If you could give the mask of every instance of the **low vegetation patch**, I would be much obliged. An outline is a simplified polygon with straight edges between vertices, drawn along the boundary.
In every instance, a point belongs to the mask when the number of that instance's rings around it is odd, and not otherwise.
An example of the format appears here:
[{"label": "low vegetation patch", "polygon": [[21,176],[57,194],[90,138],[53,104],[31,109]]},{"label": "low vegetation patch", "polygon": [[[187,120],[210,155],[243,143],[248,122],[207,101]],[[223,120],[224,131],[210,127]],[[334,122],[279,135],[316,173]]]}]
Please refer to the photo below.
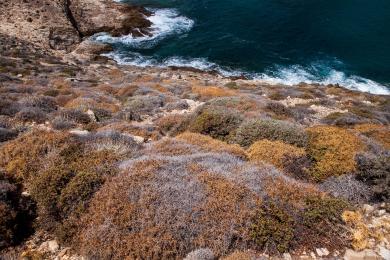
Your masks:
[{"label": "low vegetation patch", "polygon": [[263,139],[265,140],[258,141],[251,145],[247,151],[248,157],[250,161],[257,162],[262,162],[271,164],[279,168],[284,168],[284,162],[287,156],[294,157],[299,157],[305,155],[305,150],[279,141],[271,141]]},{"label": "low vegetation patch", "polygon": [[283,121],[270,119],[257,119],[244,122],[236,131],[234,136],[229,140],[244,147],[248,147],[258,140],[267,139],[273,141],[281,141],[293,145],[300,147],[305,147],[307,144],[307,135],[303,128],[297,125]]},{"label": "low vegetation patch", "polygon": [[344,129],[328,126],[316,126],[308,129],[309,137],[308,153],[314,161],[314,165],[311,171],[312,177],[316,180],[320,181],[332,176],[337,176],[353,172],[356,170],[355,155],[365,148],[359,138],[349,131]]}]

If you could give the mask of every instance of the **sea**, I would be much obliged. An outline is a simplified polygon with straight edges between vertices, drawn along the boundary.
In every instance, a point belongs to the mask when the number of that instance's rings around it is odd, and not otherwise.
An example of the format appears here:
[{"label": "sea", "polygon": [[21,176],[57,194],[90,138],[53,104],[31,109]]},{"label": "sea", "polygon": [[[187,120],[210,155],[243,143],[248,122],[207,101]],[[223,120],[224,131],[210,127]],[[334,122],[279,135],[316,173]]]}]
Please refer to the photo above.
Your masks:
[{"label": "sea", "polygon": [[301,83],[337,84],[350,89],[377,94],[390,95],[390,0],[213,0],[122,0],[123,3],[142,5],[154,13],[148,18],[153,24],[152,28],[153,36],[135,38],[130,35],[114,37],[104,33],[93,36],[95,40],[111,44],[115,50],[107,55],[119,63],[146,67],[151,66],[165,67],[169,66],[192,67],[207,71],[217,71],[226,76],[244,76],[271,84],[295,85]]}]

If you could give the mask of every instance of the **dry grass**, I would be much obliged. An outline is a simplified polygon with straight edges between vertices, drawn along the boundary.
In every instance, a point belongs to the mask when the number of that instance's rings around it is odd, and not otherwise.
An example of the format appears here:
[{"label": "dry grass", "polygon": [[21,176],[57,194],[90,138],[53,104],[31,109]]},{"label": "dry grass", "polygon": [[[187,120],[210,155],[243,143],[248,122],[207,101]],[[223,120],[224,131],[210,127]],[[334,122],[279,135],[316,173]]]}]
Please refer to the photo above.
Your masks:
[{"label": "dry grass", "polygon": [[202,150],[209,152],[224,152],[232,154],[240,158],[245,159],[246,157],[245,151],[239,146],[237,145],[231,145],[219,140],[214,139],[208,136],[203,135],[194,133],[184,132],[186,133],[181,134],[176,137],[177,139],[182,140],[190,144],[198,146],[202,148]]},{"label": "dry grass", "polygon": [[350,173],[356,170],[355,156],[358,152],[363,150],[364,146],[360,139],[352,133],[347,130],[341,128],[326,126],[318,126],[307,129],[310,137],[309,140],[308,154],[314,159],[315,163],[311,173],[314,179],[320,181],[326,179],[327,177],[340,175]]},{"label": "dry grass", "polygon": [[200,96],[202,100],[206,100],[218,97],[226,97],[233,96],[237,93],[236,92],[230,89],[220,87],[212,86],[196,86],[192,87],[192,92],[197,94],[200,95]]},{"label": "dry grass", "polygon": [[366,136],[372,138],[379,143],[382,144],[385,149],[390,149],[390,128],[387,126],[372,124],[363,124],[359,125],[356,125],[354,129]]},{"label": "dry grass", "polygon": [[263,139],[265,140],[258,141],[251,145],[247,151],[248,158],[254,162],[263,162],[271,164],[279,168],[284,168],[284,161],[286,156],[295,157],[305,156],[305,151],[303,148],[299,148],[279,141],[271,141]]}]

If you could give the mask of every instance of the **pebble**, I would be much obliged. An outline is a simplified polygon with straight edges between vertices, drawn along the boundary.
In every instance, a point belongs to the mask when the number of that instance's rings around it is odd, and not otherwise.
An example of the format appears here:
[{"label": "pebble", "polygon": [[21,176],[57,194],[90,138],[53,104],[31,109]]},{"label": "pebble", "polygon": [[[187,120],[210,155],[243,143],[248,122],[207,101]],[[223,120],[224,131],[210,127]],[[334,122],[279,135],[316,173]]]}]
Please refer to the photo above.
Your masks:
[{"label": "pebble", "polygon": [[386,247],[379,247],[379,252],[380,256],[381,256],[385,259],[390,259],[390,250],[385,248]]},{"label": "pebble", "polygon": [[349,249],[347,249],[344,255],[344,260],[377,260],[381,259],[373,250],[367,249],[364,250],[359,252]]},{"label": "pebble", "polygon": [[316,248],[316,252],[319,257],[321,257],[329,255],[330,252],[325,248]]},{"label": "pebble", "polygon": [[366,204],[364,204],[363,207],[364,212],[367,214],[369,214],[373,212],[375,208],[373,206]]},{"label": "pebble", "polygon": [[284,253],[283,255],[283,259],[288,260],[292,260],[292,258],[290,254],[288,253]]}]

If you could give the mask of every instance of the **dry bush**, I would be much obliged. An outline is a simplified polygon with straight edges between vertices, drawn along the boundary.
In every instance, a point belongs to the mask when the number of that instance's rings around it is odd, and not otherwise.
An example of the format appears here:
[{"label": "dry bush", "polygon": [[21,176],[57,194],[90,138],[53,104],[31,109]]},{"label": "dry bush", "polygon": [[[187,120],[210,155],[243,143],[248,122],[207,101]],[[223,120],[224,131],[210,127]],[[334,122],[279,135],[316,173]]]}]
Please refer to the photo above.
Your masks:
[{"label": "dry bush", "polygon": [[143,115],[152,115],[156,113],[160,110],[160,108],[164,106],[165,102],[165,97],[163,96],[150,96],[138,95],[128,98],[127,100],[124,104],[124,108],[127,113],[131,113],[135,115],[138,115],[139,117]]},{"label": "dry bush", "polygon": [[353,172],[356,168],[356,164],[354,159],[356,154],[364,148],[363,144],[359,138],[347,130],[330,126],[317,126],[308,129],[309,137],[308,153],[314,161],[313,167],[311,170],[311,174],[315,180],[320,181],[332,176],[337,176]]},{"label": "dry bush", "polygon": [[226,140],[231,132],[233,132],[239,126],[242,121],[242,117],[235,111],[224,108],[218,107],[213,107],[205,106],[200,110],[190,124],[188,128],[189,131],[199,133],[210,136],[216,139],[222,140]]},{"label": "dry bush", "polygon": [[324,182],[319,185],[319,188],[324,191],[329,193],[335,197],[341,198],[353,203],[361,204],[368,203],[371,199],[373,195],[371,190],[369,186],[360,181],[356,180],[354,175],[349,174],[349,175],[336,176],[328,178]]},{"label": "dry bush", "polygon": [[370,186],[371,189],[376,200],[384,201],[389,202],[390,200],[390,152],[386,151],[381,154],[377,155],[369,154],[360,154],[356,157],[357,167],[357,178],[365,183]]},{"label": "dry bush", "polygon": [[56,101],[52,97],[44,96],[34,96],[30,97],[24,98],[18,101],[20,107],[25,108],[37,108],[45,113],[49,113],[54,111],[57,110],[57,105]]},{"label": "dry bush", "polygon": [[41,166],[44,161],[46,156],[51,152],[56,150],[64,146],[69,141],[70,135],[65,133],[61,133],[41,131],[33,131],[19,137],[18,138],[8,142],[4,145],[0,147],[0,167],[4,168],[7,174],[20,181],[25,180],[34,175],[41,169]]},{"label": "dry bush", "polygon": [[303,180],[311,180],[310,170],[312,166],[312,161],[307,155],[301,156],[295,156],[286,155],[283,159],[283,168],[284,172],[288,174],[290,176],[296,179]]},{"label": "dry bush", "polygon": [[283,117],[292,117],[293,115],[292,111],[289,108],[282,104],[277,102],[271,102],[266,105],[266,109],[271,112],[278,116]]},{"label": "dry bush", "polygon": [[303,148],[299,148],[279,141],[270,141],[263,139],[265,140],[258,141],[251,145],[247,151],[248,158],[253,162],[263,162],[271,164],[278,168],[283,168],[285,159],[286,156],[295,157],[300,157],[305,155],[305,151]]},{"label": "dry bush", "polygon": [[168,111],[179,110],[184,110],[189,108],[188,102],[185,100],[179,100],[174,102],[168,103],[164,106],[164,109]]},{"label": "dry bush", "polygon": [[221,107],[227,109],[225,108],[236,110],[244,113],[249,112],[258,112],[260,108],[260,106],[259,101],[258,101],[254,98],[252,98],[244,96],[234,96],[230,97],[222,97],[213,99],[207,102],[206,104],[211,107]]},{"label": "dry bush", "polygon": [[236,251],[231,254],[221,259],[224,260],[250,260],[254,259],[249,253],[241,251]]},{"label": "dry bush", "polygon": [[80,110],[76,109],[64,109],[59,112],[59,119],[61,119],[64,121],[66,121],[78,124],[87,124],[91,122],[91,119],[89,115]]},{"label": "dry bush", "polygon": [[207,152],[224,152],[229,153],[243,159],[247,158],[246,157],[245,151],[239,146],[238,145],[234,145],[228,144],[219,140],[214,139],[211,137],[199,134],[186,132],[182,134],[181,134],[176,137],[179,140],[181,140],[193,145],[199,146],[203,150]]},{"label": "dry bush", "polygon": [[236,92],[230,89],[220,87],[212,86],[196,86],[192,87],[192,92],[199,95],[202,100],[206,100],[218,97],[224,97],[233,96],[237,93]]},{"label": "dry bush", "polygon": [[108,98],[106,98],[102,96],[91,98],[93,97],[78,97],[74,99],[73,99],[66,103],[65,108],[86,111],[89,109],[93,110],[98,109],[104,109],[114,113],[119,111],[119,106],[113,102],[115,102],[115,101]]},{"label": "dry bush", "polygon": [[159,131],[164,135],[166,135],[173,136],[177,134],[185,131],[189,124],[190,119],[188,115],[172,114],[174,115],[170,115],[163,117],[160,118],[155,122],[158,127]]},{"label": "dry bush", "polygon": [[18,136],[18,132],[15,130],[5,128],[1,127],[0,128],[0,143],[3,142],[11,140],[17,137]]},{"label": "dry bush", "polygon": [[6,247],[14,245],[20,242],[32,233],[32,222],[35,215],[34,209],[34,204],[26,197],[21,196],[21,189],[16,185],[1,172],[0,173],[0,250]]},{"label": "dry bush", "polygon": [[321,122],[325,124],[338,126],[343,127],[354,126],[354,125],[366,123],[371,121],[351,113],[344,113],[336,112],[330,114],[321,120]]},{"label": "dry bush", "polygon": [[122,100],[126,100],[129,97],[133,96],[135,92],[138,88],[138,86],[134,85],[130,85],[122,88],[119,88],[116,94],[117,97]]},{"label": "dry bush", "polygon": [[380,143],[386,149],[390,149],[390,130],[388,126],[386,126],[375,124],[362,124],[360,125],[356,125],[354,129],[366,136],[371,138]]},{"label": "dry bush", "polygon": [[266,119],[258,119],[254,120],[250,120],[243,123],[237,130],[235,134],[231,139],[231,141],[240,145],[244,147],[248,147],[255,142],[259,140],[266,139],[274,141],[277,140],[300,147],[306,146],[307,142],[307,135],[304,129],[297,125],[287,122],[278,120]]},{"label": "dry bush", "polygon": [[[194,146],[172,139],[164,139],[146,148],[144,156],[124,162],[121,166],[122,172],[105,183],[93,198],[87,213],[83,215],[78,233],[78,239],[72,244],[88,257],[117,259],[132,258],[163,259],[178,259],[197,249],[208,247],[213,251],[216,257],[223,256],[238,250],[249,249],[267,249],[272,252],[303,247],[324,245],[337,248],[337,244],[343,245],[341,239],[329,239],[339,234],[329,226],[339,222],[337,201],[319,193],[315,188],[300,183],[288,178],[270,166],[255,167],[236,157],[225,153],[202,153]],[[319,228],[318,222],[325,228],[320,232],[310,232]],[[274,230],[276,232],[263,232],[261,226]],[[268,210],[272,202],[277,212]],[[301,232],[312,236],[300,238]],[[271,227],[263,223],[278,223]],[[330,207],[330,212],[323,212],[326,207]],[[281,221],[279,212],[285,212]],[[306,224],[299,224],[303,217]],[[278,247],[277,241],[281,241],[283,245]],[[287,232],[291,235],[279,236]],[[260,209],[264,209],[266,213],[261,213]],[[315,214],[321,212],[323,217]]]},{"label": "dry bush", "polygon": [[24,108],[19,111],[15,116],[15,118],[16,120],[24,123],[28,122],[32,123],[33,122],[40,124],[45,122],[47,119],[47,115],[39,108],[35,107],[33,108]]},{"label": "dry bush", "polygon": [[[227,155],[223,156],[212,154],[193,154],[193,155],[173,157],[149,156],[125,163],[123,173],[104,185],[94,198],[89,212],[83,219],[86,228],[80,232],[81,239],[80,243],[81,251],[90,257],[121,259],[128,257],[133,258],[147,258],[152,259],[181,258],[195,249],[208,246],[218,254],[224,254],[232,247],[242,247],[248,243],[247,229],[258,201],[255,195],[246,188],[236,184],[220,175],[225,174],[233,175],[231,171],[222,173],[219,167],[222,159],[226,170],[234,171],[234,167],[240,167],[241,162]],[[215,165],[214,169],[205,166]]]}]

